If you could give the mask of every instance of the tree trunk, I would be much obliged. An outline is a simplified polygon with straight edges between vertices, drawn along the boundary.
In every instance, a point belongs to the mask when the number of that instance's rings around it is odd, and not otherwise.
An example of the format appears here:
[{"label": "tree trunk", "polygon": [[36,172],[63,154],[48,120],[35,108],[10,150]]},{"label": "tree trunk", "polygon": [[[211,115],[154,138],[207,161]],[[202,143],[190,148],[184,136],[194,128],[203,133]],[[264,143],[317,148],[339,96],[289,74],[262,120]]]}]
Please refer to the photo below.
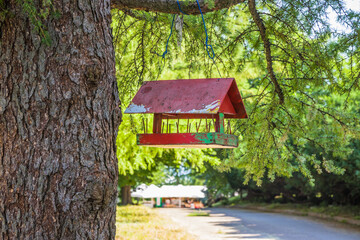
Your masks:
[{"label": "tree trunk", "polygon": [[[115,64],[111,30],[110,1],[52,0],[53,7],[61,13],[60,19],[47,18],[44,22],[44,26],[49,32],[52,42],[51,46],[44,45],[24,12],[14,0],[6,1],[11,12],[4,22],[0,24],[0,239],[113,239],[115,235],[115,217],[118,173],[115,146],[116,132],[121,118],[115,74]],[[41,4],[35,0],[34,4]]]},{"label": "tree trunk", "polygon": [[131,186],[124,186],[122,187],[121,188],[121,204],[124,205],[132,204],[131,193]]}]

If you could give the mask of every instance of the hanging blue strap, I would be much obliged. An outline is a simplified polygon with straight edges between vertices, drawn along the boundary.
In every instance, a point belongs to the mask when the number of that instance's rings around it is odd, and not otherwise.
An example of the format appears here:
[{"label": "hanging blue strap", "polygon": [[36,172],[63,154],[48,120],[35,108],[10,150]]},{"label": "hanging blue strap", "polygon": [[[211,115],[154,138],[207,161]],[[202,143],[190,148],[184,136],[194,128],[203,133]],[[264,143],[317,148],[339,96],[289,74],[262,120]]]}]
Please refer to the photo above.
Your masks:
[{"label": "hanging blue strap", "polygon": [[177,0],[178,8],[179,6],[179,11],[184,15],[189,15],[185,13],[181,10],[181,8],[179,0]]},{"label": "hanging blue strap", "polygon": [[167,40],[166,47],[166,48],[163,54],[162,55],[158,54],[156,55],[163,57],[161,58],[165,58],[165,57],[168,52],[168,47],[169,41],[172,35],[174,22],[175,18],[175,14],[174,13],[173,18],[171,28],[170,34]]},{"label": "hanging blue strap", "polygon": [[[206,46],[206,50],[210,59],[214,59],[215,55],[213,48],[211,44],[208,44],[208,36],[206,27],[204,17],[198,0],[196,0],[198,5],[199,11],[200,11],[203,22],[205,32],[206,36],[205,44]],[[210,47],[212,55],[211,57],[211,55],[209,49]]]},{"label": "hanging blue strap", "polygon": [[[206,50],[210,59],[214,59],[215,55],[213,48],[211,44],[208,44],[208,36],[205,22],[203,14],[198,0],[196,0],[197,2],[198,7],[201,14],[202,19],[206,36],[205,44],[206,46]],[[181,8],[179,0],[177,0],[177,2],[179,9],[180,12],[185,15],[189,15],[185,13],[181,10]],[[211,54],[210,52],[211,49]]]},{"label": "hanging blue strap", "polygon": [[[208,53],[209,58],[213,60],[215,56],[215,54],[213,48],[211,44],[208,44],[208,36],[205,22],[203,14],[198,0],[196,0],[197,2],[198,7],[201,14],[202,19],[206,36],[205,44],[207,53]],[[175,14],[174,13],[173,17],[170,34],[167,40],[166,47],[166,48],[163,54],[161,55],[157,54],[157,55],[163,57],[161,58],[165,58],[165,57],[168,52],[167,50],[168,48],[169,41],[171,37],[173,31],[173,27],[175,18]],[[179,0],[177,0],[177,2],[179,9],[180,12],[185,15],[188,15],[181,10],[181,8]],[[211,49],[211,54],[210,52]]]}]

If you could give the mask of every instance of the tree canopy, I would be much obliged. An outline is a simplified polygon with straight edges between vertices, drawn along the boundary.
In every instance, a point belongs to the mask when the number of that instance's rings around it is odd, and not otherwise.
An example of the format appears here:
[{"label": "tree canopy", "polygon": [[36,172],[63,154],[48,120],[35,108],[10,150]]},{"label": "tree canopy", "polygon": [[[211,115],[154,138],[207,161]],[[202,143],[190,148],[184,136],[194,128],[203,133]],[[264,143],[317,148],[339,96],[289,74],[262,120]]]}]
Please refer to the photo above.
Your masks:
[{"label": "tree canopy", "polygon": [[[287,1],[216,1],[208,0],[200,4],[203,9],[220,9],[219,4],[227,3],[230,8],[208,13],[204,16],[210,42],[215,52],[214,60],[209,58],[206,49],[203,21],[196,11],[196,1],[180,1],[180,8],[176,1],[168,1],[168,10],[151,12],[152,8],[121,7],[121,11],[113,10],[113,31],[115,39],[118,84],[123,102],[128,102],[144,80],[210,77],[235,77],[243,96],[249,116],[248,120],[232,121],[233,128],[240,137],[240,146],[236,150],[228,152],[220,167],[225,170],[233,167],[246,169],[246,179],[254,178],[260,185],[262,177],[273,179],[277,176],[291,176],[297,171],[312,180],[311,169],[330,172],[342,173],[342,169],[333,164],[333,158],[326,154],[331,151],[334,156],[345,156],[350,151],[348,147],[349,139],[359,138],[359,112],[353,108],[360,102],[356,96],[359,91],[359,13],[346,8],[342,1]],[[307,144],[320,147],[325,154],[317,156],[304,152],[297,151]],[[336,29],[329,21],[329,13],[337,15],[337,21],[343,25],[345,29]],[[165,49],[174,17],[174,27],[165,58],[161,57]],[[165,5],[165,1],[154,1]]]}]

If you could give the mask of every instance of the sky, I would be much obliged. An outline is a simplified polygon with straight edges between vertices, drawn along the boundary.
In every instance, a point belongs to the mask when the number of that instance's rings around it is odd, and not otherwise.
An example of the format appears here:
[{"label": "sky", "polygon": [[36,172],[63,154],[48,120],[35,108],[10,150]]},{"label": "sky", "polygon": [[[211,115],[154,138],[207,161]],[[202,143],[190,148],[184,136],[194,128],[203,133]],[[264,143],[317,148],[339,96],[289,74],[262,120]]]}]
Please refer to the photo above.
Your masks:
[{"label": "sky", "polygon": [[[340,32],[349,32],[350,30],[351,29],[347,29],[343,24],[339,23],[336,21],[337,15],[335,12],[331,11],[330,11],[328,16],[331,24],[334,28]],[[360,0],[344,0],[344,2],[346,6],[346,8],[351,9],[355,11],[360,12]]]},{"label": "sky", "polygon": [[360,11],[360,0],[345,0],[343,1],[347,4],[346,5],[348,8],[356,11]]}]

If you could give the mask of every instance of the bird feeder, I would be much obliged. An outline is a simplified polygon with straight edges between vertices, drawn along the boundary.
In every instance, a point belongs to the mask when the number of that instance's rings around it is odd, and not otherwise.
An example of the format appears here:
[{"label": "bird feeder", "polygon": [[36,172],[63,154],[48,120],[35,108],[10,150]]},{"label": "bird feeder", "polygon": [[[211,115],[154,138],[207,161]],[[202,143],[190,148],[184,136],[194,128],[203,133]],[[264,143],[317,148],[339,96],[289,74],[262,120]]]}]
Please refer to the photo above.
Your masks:
[{"label": "bird feeder", "polygon": [[[220,79],[202,79],[180,80],[149,81],[144,83],[139,90],[124,113],[131,114],[154,114],[153,125],[153,133],[148,133],[144,122],[144,134],[137,134],[137,144],[143,146],[170,148],[234,148],[238,146],[238,136],[231,134],[230,122],[228,122],[226,134],[225,132],[225,119],[240,119],[247,118],[247,114],[240,94],[234,78],[222,78]],[[180,132],[179,120],[187,121],[186,132]],[[191,133],[191,123],[188,122],[194,119],[200,120],[199,124],[196,123],[195,131]],[[168,120],[175,121],[176,123],[175,133],[171,133],[171,125],[169,130]],[[205,132],[199,132],[201,120],[205,126]]]}]

